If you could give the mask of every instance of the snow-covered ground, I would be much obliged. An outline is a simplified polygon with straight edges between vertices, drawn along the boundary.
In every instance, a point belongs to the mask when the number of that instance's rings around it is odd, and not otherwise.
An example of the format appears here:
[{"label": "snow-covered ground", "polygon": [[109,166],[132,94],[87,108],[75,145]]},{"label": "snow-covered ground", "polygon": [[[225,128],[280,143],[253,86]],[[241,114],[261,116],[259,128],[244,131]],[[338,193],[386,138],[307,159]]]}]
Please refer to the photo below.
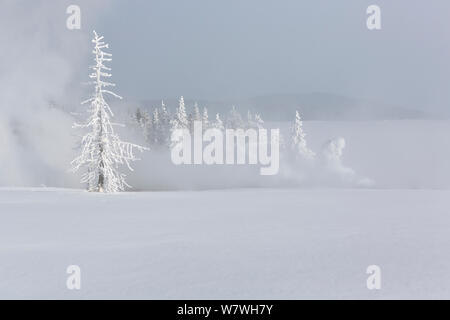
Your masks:
[{"label": "snow-covered ground", "polygon": [[[380,298],[450,298],[450,190],[270,189],[251,189],[186,192],[150,192],[104,195],[66,189],[0,189],[0,298],[56,298],[73,299],[86,298],[225,299]],[[366,267],[374,264],[380,266],[382,273],[382,289],[370,291],[366,287]],[[66,267],[78,264],[81,268],[81,291],[71,291],[66,288]]]}]

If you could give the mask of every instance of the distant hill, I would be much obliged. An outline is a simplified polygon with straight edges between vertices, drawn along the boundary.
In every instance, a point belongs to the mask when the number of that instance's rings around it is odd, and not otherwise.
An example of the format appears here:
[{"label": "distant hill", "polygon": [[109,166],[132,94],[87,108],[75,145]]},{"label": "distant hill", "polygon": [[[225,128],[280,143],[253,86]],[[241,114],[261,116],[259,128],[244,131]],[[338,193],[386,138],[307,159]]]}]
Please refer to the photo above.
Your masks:
[{"label": "distant hill", "polygon": [[278,95],[257,97],[249,100],[249,104],[256,110],[262,113],[268,118],[275,120],[286,120],[286,115],[289,120],[297,109],[300,111],[304,119],[311,120],[364,120],[405,119],[412,119],[425,118],[428,116],[423,112],[403,107],[384,104],[380,102],[368,101],[360,99],[355,99],[343,96],[323,93],[313,93],[301,95]]}]

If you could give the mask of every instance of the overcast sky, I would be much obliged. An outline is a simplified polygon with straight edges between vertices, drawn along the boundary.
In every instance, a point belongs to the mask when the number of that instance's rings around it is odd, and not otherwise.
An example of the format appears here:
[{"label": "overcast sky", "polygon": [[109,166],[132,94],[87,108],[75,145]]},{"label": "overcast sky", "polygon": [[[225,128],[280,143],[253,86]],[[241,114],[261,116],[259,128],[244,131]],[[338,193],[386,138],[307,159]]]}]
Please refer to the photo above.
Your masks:
[{"label": "overcast sky", "polygon": [[[88,5],[96,0],[74,1],[69,3],[80,4],[82,12],[82,30],[64,32],[65,37],[76,37],[75,33],[89,34],[93,28],[105,36],[114,55],[113,74],[121,94],[132,99],[175,97],[182,95],[191,98],[224,99],[283,93],[329,92],[355,97],[370,98],[411,107],[447,110],[450,106],[450,0],[370,0],[214,0],[158,0],[104,1],[105,7]],[[382,31],[369,31],[366,27],[366,10],[369,4],[379,4],[382,10]],[[60,16],[59,7],[49,12],[49,19],[65,19],[65,12]],[[81,56],[89,55],[88,48],[77,47],[72,50]],[[80,67],[76,76],[86,77],[87,71]],[[54,43],[60,40],[55,36]]]}]

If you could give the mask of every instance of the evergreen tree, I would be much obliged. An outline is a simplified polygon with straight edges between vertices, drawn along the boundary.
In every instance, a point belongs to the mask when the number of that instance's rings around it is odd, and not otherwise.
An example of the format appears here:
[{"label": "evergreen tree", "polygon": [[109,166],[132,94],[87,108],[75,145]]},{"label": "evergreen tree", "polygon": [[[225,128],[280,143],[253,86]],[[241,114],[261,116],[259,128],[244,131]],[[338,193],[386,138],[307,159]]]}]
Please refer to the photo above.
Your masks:
[{"label": "evergreen tree", "polygon": [[301,119],[300,115],[298,111],[296,111],[295,121],[291,131],[292,132],[291,137],[291,148],[296,156],[299,155],[304,158],[309,159],[314,158],[315,154],[314,152],[310,150],[307,146],[306,139],[305,140],[306,135],[303,130],[303,123]]},{"label": "evergreen tree", "polygon": [[208,129],[210,125],[209,121],[208,112],[207,108],[205,107],[203,110],[202,120],[203,130],[204,130]]},{"label": "evergreen tree", "polygon": [[192,114],[190,112],[188,115],[188,124],[191,135],[192,134],[194,130],[194,119]]},{"label": "evergreen tree", "polygon": [[132,119],[140,128],[142,124],[142,112],[140,108],[137,108],[136,112],[132,115]]},{"label": "evergreen tree", "polygon": [[161,144],[164,142],[164,138],[162,135],[162,130],[160,118],[160,114],[158,108],[155,108],[153,112],[153,138],[152,142],[156,145]]},{"label": "evergreen tree", "polygon": [[189,124],[188,117],[186,113],[186,111],[184,99],[182,95],[179,101],[179,105],[177,109],[175,115],[173,120],[172,118],[172,129],[176,128],[177,129],[189,129]]},{"label": "evergreen tree", "polygon": [[161,106],[159,114],[160,118],[161,130],[161,136],[160,145],[169,145],[171,128],[171,119],[170,114],[164,102],[165,101],[161,101]]},{"label": "evergreen tree", "polygon": [[255,122],[257,128],[259,129],[263,129],[264,127],[264,122],[259,114],[255,114],[254,118],[254,122]]},{"label": "evergreen tree", "polygon": [[235,106],[232,106],[232,109],[231,109],[227,118],[226,127],[229,129],[243,129],[245,128],[244,123],[240,114],[236,109]]},{"label": "evergreen tree", "polygon": [[197,101],[194,105],[194,109],[193,118],[194,121],[202,121],[202,113],[201,115],[200,111]]},{"label": "evergreen tree", "polygon": [[256,123],[254,121],[253,116],[250,110],[248,110],[247,115],[247,128],[251,128],[253,129],[257,128]]},{"label": "evergreen tree", "polygon": [[223,131],[224,130],[224,126],[223,122],[220,118],[220,116],[218,112],[216,115],[216,119],[214,123],[213,122],[213,127],[215,128]]},{"label": "evergreen tree", "polygon": [[86,168],[86,172],[82,175],[81,183],[87,183],[89,192],[116,192],[125,190],[126,187],[130,187],[125,180],[125,175],[119,171],[120,165],[127,165],[131,171],[130,162],[138,160],[134,154],[134,150],[142,151],[146,148],[130,143],[121,141],[114,129],[115,124],[111,122],[113,116],[113,112],[105,99],[105,95],[110,95],[120,99],[122,98],[107,88],[116,86],[115,84],[105,81],[105,78],[111,78],[110,67],[105,66],[105,63],[112,61],[112,55],[102,50],[108,48],[108,44],[101,40],[105,39],[94,31],[94,37],[92,41],[94,44],[95,65],[90,68],[94,71],[88,76],[93,80],[89,83],[95,86],[95,91],[92,96],[81,104],[89,104],[88,112],[89,116],[87,120],[84,124],[75,124],[75,127],[87,129],[90,131],[82,138],[81,144],[82,150],[80,155],[72,161],[72,171],[75,172],[82,168]]},{"label": "evergreen tree", "polygon": [[146,111],[142,111],[141,113],[141,117],[140,126],[142,130],[142,133],[144,137],[147,144],[151,144],[153,137],[153,123],[152,116]]}]

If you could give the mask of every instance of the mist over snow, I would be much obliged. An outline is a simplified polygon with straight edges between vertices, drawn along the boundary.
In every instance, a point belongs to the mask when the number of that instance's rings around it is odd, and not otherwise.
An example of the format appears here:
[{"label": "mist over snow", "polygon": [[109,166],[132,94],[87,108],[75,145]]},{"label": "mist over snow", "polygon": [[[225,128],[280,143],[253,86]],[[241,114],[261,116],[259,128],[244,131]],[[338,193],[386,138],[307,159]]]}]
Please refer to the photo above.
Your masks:
[{"label": "mist over snow", "polygon": [[[77,139],[71,129],[73,119],[68,112],[62,111],[66,107],[79,104],[81,87],[76,77],[80,68],[87,69],[86,56],[89,52],[90,38],[83,32],[70,32],[66,27],[66,8],[72,1],[50,1],[46,0],[32,1],[3,0],[0,12],[0,39],[2,46],[0,53],[0,140],[1,144],[0,155],[0,185],[17,186],[38,186],[42,185],[61,186],[77,186],[77,177],[67,174],[68,164],[72,158]],[[83,1],[83,7],[94,9],[104,1]],[[52,105],[56,101],[58,106]]]},{"label": "mist over snow", "polygon": [[[360,102],[329,94],[311,94],[295,96],[274,95],[251,99],[224,100],[220,103],[199,99],[200,106],[211,108],[210,117],[218,112],[225,117],[232,103],[237,103],[238,110],[245,116],[247,109],[260,112],[268,127],[280,128],[284,139],[289,139],[289,129],[294,119],[294,110],[298,109],[306,115],[304,123],[307,141],[316,155],[314,161],[291,161],[281,149],[280,171],[278,175],[267,177],[258,175],[260,166],[176,166],[171,162],[169,152],[153,149],[138,156],[143,159],[133,164],[135,172],[129,172],[124,168],[129,183],[137,190],[232,188],[245,187],[349,187],[448,188],[449,165],[444,159],[449,146],[446,136],[450,133],[448,122],[400,120],[382,121],[386,119],[418,118],[423,114],[394,108],[387,104],[377,105],[373,103],[357,112]],[[81,31],[71,31],[66,28],[66,8],[72,1],[26,1],[4,0],[0,12],[0,40],[4,45],[0,53],[0,186],[42,186],[84,188],[79,182],[81,175],[69,173],[70,163],[77,155],[81,132],[71,128],[74,122],[85,117],[85,107],[79,103],[87,98],[92,89],[82,84],[88,80],[88,67],[92,62],[92,31],[95,20],[108,12],[110,1],[76,1],[82,8],[83,23]],[[146,104],[135,102],[122,91],[134,78],[124,78],[123,44],[111,42],[111,48],[114,58],[112,65],[113,81],[118,84],[117,93],[125,96],[125,101],[118,103],[110,101],[116,117],[115,121],[127,124],[127,128],[119,130],[120,135],[132,142],[145,143],[141,133],[130,122],[130,113]],[[105,40],[118,39],[111,30],[96,30],[105,35]],[[378,116],[368,122],[346,122],[349,116],[353,120],[366,119],[376,111]],[[187,108],[191,110],[195,98],[191,97],[187,102]],[[338,120],[334,121],[308,121],[317,119]],[[116,57],[114,48],[120,49]],[[121,71],[117,77],[116,68]]]},{"label": "mist over snow", "polygon": [[[80,188],[79,176],[68,172],[70,162],[76,155],[80,132],[71,129],[76,118],[83,117],[84,108],[78,105],[86,96],[87,89],[82,86],[82,81],[87,81],[88,67],[91,57],[90,29],[77,32],[69,31],[65,26],[67,15],[63,14],[70,1],[6,1],[4,9],[0,11],[0,36],[2,43],[8,44],[0,53],[1,68],[0,83],[2,90],[0,97],[1,112],[0,117],[0,186],[46,186]],[[139,190],[174,188],[214,188],[282,185],[286,182],[303,181],[302,174],[296,175],[288,179],[286,173],[270,178],[259,177],[257,168],[249,166],[218,166],[206,168],[175,167],[171,162],[168,153],[153,150],[142,156],[144,160],[137,164],[135,173],[130,173],[130,182]],[[97,10],[103,2],[86,2],[82,2],[82,14]],[[118,110],[118,121],[128,122],[126,111]],[[138,134],[122,133],[132,139],[139,139]],[[113,104],[113,109],[123,105]]]}]

